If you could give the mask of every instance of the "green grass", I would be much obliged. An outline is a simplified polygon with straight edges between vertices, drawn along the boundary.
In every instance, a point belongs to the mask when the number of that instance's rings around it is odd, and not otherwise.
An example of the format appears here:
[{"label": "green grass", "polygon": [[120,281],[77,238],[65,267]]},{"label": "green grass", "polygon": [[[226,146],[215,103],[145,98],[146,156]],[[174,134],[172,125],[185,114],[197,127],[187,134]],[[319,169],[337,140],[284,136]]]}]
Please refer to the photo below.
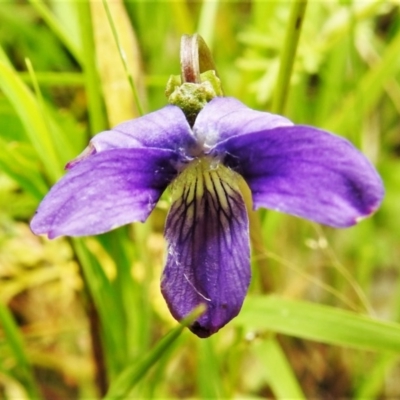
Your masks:
[{"label": "green grass", "polygon": [[[135,1],[123,2],[33,1],[9,1],[0,4],[0,399],[104,398],[171,399],[181,398],[218,399],[400,398],[400,385],[395,378],[399,368],[400,332],[400,169],[398,124],[400,111],[400,20],[398,4],[381,1],[217,1]],[[169,76],[179,74],[179,46],[181,34],[200,32],[212,50],[226,96],[235,96],[252,108],[281,113],[297,123],[312,124],[349,138],[377,167],[385,183],[386,196],[381,208],[373,217],[348,230],[335,230],[268,210],[253,215],[253,280],[241,314],[212,338],[202,341],[174,322],[160,294],[159,282],[164,260],[163,226],[168,206],[168,192],[145,224],[134,224],[97,237],[49,240],[32,235],[28,222],[48,188],[63,175],[64,165],[82,151],[92,135],[123,121],[165,106],[164,90]]]}]

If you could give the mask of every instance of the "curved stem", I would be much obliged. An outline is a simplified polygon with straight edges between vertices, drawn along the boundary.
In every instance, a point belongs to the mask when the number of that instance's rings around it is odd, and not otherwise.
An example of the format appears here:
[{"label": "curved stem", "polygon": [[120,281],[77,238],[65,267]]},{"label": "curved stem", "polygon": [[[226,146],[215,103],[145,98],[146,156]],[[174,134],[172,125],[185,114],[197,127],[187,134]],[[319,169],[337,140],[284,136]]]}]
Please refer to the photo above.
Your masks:
[{"label": "curved stem", "polygon": [[183,83],[201,83],[200,74],[209,70],[214,70],[216,73],[216,68],[210,50],[202,37],[198,33],[193,35],[183,35],[181,39],[180,62],[181,60],[181,77]]}]

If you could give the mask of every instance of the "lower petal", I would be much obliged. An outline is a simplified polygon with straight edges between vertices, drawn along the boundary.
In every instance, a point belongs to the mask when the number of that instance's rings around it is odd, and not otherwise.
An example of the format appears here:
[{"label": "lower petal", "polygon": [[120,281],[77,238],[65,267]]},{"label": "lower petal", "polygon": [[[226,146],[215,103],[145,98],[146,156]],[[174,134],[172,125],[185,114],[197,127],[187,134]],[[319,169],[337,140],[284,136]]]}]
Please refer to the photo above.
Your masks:
[{"label": "lower petal", "polygon": [[190,328],[198,337],[207,337],[216,332],[239,313],[250,282],[250,255],[247,211],[238,187],[236,174],[222,165],[211,165],[208,159],[194,161],[176,180],[173,185],[173,202],[167,219],[165,233],[168,244],[168,254],[161,285],[162,292],[173,316],[179,321],[200,304],[206,304],[206,311]]},{"label": "lower petal", "polygon": [[177,154],[171,151],[165,150],[139,148],[141,149],[117,149],[95,154],[75,165],[50,191],[40,205],[31,223],[31,229],[36,234],[48,234],[50,239],[61,235],[80,236],[99,234],[134,221],[144,221],[151,212],[162,193],[177,174],[173,163],[177,158]]}]

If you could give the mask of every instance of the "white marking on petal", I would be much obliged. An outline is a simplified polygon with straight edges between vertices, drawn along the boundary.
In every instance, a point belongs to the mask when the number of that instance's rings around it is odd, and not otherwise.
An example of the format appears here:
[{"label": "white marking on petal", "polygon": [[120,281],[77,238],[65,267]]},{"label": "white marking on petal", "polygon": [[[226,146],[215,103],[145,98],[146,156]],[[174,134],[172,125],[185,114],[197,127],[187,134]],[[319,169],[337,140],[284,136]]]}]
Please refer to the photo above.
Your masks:
[{"label": "white marking on petal", "polygon": [[211,302],[211,300],[212,299],[208,298],[201,293],[200,293],[189,279],[185,273],[183,275],[184,277],[196,293],[206,300],[207,301]]}]

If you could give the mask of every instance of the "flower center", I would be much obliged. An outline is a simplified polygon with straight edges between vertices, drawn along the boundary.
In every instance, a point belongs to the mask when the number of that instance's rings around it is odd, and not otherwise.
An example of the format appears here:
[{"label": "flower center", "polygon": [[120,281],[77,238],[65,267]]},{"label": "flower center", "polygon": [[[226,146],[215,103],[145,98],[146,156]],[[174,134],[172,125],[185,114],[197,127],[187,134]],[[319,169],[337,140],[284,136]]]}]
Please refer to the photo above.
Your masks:
[{"label": "flower center", "polygon": [[221,162],[220,158],[208,156],[205,156],[193,159],[186,167],[173,182],[171,186],[172,192],[172,202],[176,201],[183,196],[189,196],[185,201],[192,201],[194,196],[202,197],[205,191],[217,196],[218,199],[223,200],[227,194],[224,190],[229,187],[234,191],[238,191],[238,180],[239,176],[232,170],[224,166]]}]

